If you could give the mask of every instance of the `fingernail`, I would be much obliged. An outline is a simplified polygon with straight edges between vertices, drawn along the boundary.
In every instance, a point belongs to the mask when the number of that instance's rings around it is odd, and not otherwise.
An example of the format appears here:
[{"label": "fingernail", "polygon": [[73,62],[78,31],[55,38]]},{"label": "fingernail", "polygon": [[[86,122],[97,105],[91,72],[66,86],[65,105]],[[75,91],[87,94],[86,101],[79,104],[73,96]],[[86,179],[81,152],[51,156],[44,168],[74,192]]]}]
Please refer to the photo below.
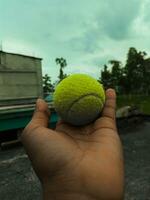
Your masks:
[{"label": "fingernail", "polygon": [[36,105],[44,101],[43,99],[39,98],[38,98],[36,102]]}]

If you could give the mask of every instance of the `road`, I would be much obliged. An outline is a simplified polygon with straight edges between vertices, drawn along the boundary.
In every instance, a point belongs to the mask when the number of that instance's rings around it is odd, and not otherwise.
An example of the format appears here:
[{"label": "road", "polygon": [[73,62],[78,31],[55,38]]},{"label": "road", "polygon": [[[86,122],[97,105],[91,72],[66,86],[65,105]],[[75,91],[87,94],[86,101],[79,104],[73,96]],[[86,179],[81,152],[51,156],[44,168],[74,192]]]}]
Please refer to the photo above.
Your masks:
[{"label": "road", "polygon": [[[150,200],[150,138],[150,121],[136,118],[132,119],[124,120],[118,122],[119,132],[123,145],[125,161],[125,178],[126,176],[125,200]],[[0,151],[0,199],[7,200],[34,200],[32,199],[40,200],[42,195],[40,183],[34,172],[32,168],[29,160],[22,146],[12,149]]]}]

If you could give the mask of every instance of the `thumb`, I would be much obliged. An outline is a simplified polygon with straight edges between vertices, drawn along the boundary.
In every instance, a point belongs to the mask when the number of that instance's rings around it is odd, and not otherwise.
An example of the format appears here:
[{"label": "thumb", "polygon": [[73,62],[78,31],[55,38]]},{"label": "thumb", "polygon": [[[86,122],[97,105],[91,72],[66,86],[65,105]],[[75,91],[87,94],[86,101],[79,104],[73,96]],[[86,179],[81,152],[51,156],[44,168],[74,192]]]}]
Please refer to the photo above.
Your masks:
[{"label": "thumb", "polygon": [[48,127],[50,115],[50,111],[48,107],[48,105],[44,100],[40,99],[38,99],[36,103],[36,107],[31,121],[30,123],[32,126],[32,123],[35,127],[35,125],[38,126]]}]

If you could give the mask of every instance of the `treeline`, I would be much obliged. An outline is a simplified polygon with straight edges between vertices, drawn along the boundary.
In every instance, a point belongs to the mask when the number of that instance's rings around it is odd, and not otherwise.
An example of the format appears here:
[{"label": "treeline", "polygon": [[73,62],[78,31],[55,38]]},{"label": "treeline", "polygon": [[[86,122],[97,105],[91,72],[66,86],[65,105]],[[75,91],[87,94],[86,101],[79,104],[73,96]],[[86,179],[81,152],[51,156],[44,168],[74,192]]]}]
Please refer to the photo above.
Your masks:
[{"label": "treeline", "polygon": [[[104,85],[105,89],[110,88],[110,87],[115,89],[118,94],[132,94],[149,95],[150,93],[150,58],[147,58],[147,53],[144,51],[138,51],[133,47],[131,47],[128,52],[127,55],[126,63],[123,65],[121,61],[115,60],[110,60],[106,66],[105,64],[102,71],[101,69],[99,81]],[[58,80],[55,81],[57,82],[52,83],[51,81],[51,77],[47,74],[46,73],[43,77],[43,89],[45,94],[50,93],[48,92],[53,92],[56,85],[62,80],[68,76],[67,74],[64,74],[64,69],[67,65],[66,59],[62,58],[56,58],[56,64],[59,65],[59,71]]]},{"label": "treeline", "polygon": [[126,62],[124,66],[123,65],[120,61],[114,60],[110,60],[109,63],[112,66],[104,65],[103,71],[102,69],[101,74],[100,80],[103,84],[105,88],[115,88],[116,92],[120,94],[140,94],[149,95],[150,93],[150,58],[146,58],[147,54],[146,52],[142,51],[137,51],[135,48],[131,47],[128,52]]}]

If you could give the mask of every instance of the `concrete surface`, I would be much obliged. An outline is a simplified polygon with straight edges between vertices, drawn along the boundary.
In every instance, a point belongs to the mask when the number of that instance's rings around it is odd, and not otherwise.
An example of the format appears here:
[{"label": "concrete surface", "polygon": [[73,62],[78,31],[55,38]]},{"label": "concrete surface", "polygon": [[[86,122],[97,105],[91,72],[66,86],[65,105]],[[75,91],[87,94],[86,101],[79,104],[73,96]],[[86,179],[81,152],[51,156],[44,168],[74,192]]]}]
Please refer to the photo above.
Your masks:
[{"label": "concrete surface", "polygon": [[[119,131],[124,148],[125,162],[126,181],[125,200],[150,200],[150,138],[150,121],[135,118],[133,119],[123,120],[118,123]],[[17,148],[0,151],[0,199],[5,200],[38,200],[42,199],[41,194],[41,188],[40,183],[37,178],[32,168],[29,160],[27,156],[24,151],[23,147],[19,147]]]},{"label": "concrete surface", "polygon": [[1,152],[0,153],[0,199],[3,200],[32,200],[36,199],[37,200],[41,199],[41,189],[40,184],[31,166],[30,162],[27,157],[22,147]]},{"label": "concrete surface", "polygon": [[123,129],[119,131],[122,132],[121,137],[124,149],[125,165],[126,188],[125,193],[125,200],[150,200],[150,122],[146,121],[141,122],[143,123],[138,122],[132,127],[128,128],[128,126],[123,131]]},{"label": "concrete surface", "polygon": [[0,106],[10,105],[17,104],[23,104],[27,102],[35,102],[36,97],[43,97],[42,78],[42,72],[41,59],[39,58],[17,54],[9,53],[2,51],[0,51],[0,102]]}]

